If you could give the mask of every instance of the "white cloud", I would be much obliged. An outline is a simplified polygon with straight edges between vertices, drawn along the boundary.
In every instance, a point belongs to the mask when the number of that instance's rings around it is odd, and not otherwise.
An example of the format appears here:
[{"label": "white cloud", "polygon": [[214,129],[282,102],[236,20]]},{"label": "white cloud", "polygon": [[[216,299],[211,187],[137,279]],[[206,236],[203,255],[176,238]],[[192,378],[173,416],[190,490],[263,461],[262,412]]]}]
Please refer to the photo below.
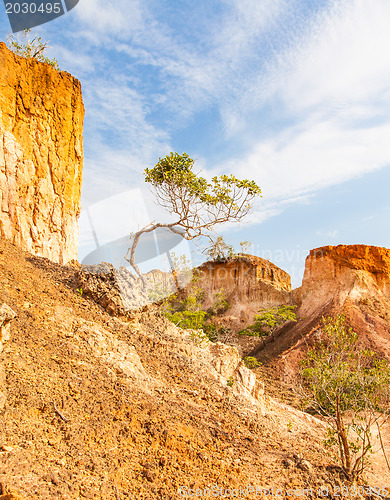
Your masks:
[{"label": "white cloud", "polygon": [[390,18],[390,4],[385,0],[373,0],[369,3],[361,0],[354,1],[334,2],[334,7],[320,18],[310,33],[310,37],[302,40],[302,48],[289,55],[289,69],[286,73],[280,91],[283,99],[289,109],[298,112],[326,104],[340,105],[344,106],[348,103],[361,103],[369,99],[377,99],[379,93],[389,88],[383,83],[388,82],[390,75],[390,53],[388,49],[390,42],[390,33],[387,22]]},{"label": "white cloud", "polygon": [[110,36],[128,36],[135,31],[137,31],[143,27],[143,17],[141,4],[139,0],[83,0],[77,6],[75,12],[80,23],[86,31],[82,35],[89,37],[91,41],[99,44]]},{"label": "white cloud", "polygon": [[[86,159],[86,175],[90,198],[96,200],[100,189],[104,195],[113,194],[142,181],[141,171],[170,149],[171,135],[193,117],[197,111],[213,107],[219,111],[232,160],[221,162],[215,170],[205,159],[201,165],[210,171],[232,171],[243,177],[255,178],[262,188],[268,204],[307,194],[382,167],[390,162],[390,120],[387,115],[390,104],[388,84],[390,77],[390,32],[386,23],[390,16],[390,3],[386,0],[356,0],[330,1],[326,10],[319,11],[316,17],[300,17],[297,13],[303,2],[240,0],[220,2],[221,11],[205,19],[195,41],[188,37],[169,19],[163,20],[151,2],[83,0],[77,8],[79,21],[85,30],[80,33],[87,45],[102,44],[118,57],[123,64],[116,74],[110,74],[109,53],[105,50],[95,64],[108,75],[93,75],[94,80],[84,83],[87,112],[94,118],[88,125],[89,154]],[[252,219],[258,221],[281,211],[281,206],[266,208]],[[142,81],[144,67],[156,82],[155,87]],[[235,153],[231,143],[246,147],[247,153]],[[150,110],[165,116],[151,123]],[[280,51],[277,38],[286,37],[284,53]],[[271,119],[272,136],[267,125],[260,129],[262,122]],[[258,130],[268,130],[265,138]],[[133,66],[124,63],[126,56]],[[283,31],[289,25],[290,34]]]},{"label": "white cloud", "polygon": [[86,107],[86,130],[88,146],[85,158],[84,182],[88,187],[88,191],[84,195],[84,199],[89,203],[111,196],[140,183],[143,170],[155,162],[156,158],[165,151],[170,152],[169,136],[163,131],[152,126],[147,119],[148,104],[142,95],[128,87],[126,80],[114,78],[110,81],[103,79],[97,80],[93,86],[89,85],[88,89],[84,96]]},{"label": "white cloud", "polygon": [[315,123],[306,123],[302,131],[300,125],[283,133],[278,134],[275,138],[258,143],[247,157],[239,160],[233,160],[220,166],[219,170],[235,171],[239,176],[254,178],[260,185],[266,198],[280,199],[317,190],[336,184],[381,167],[390,162],[390,123],[369,128],[363,128],[358,130],[346,129],[336,120]]},{"label": "white cloud", "polygon": [[318,236],[330,238],[336,238],[339,234],[339,232],[336,228],[335,230],[329,231],[316,231],[316,235]]},{"label": "white cloud", "polygon": [[[243,120],[227,113],[226,120],[230,120],[230,127],[240,121],[240,135],[253,134],[253,115],[258,108],[257,120],[262,120],[262,106],[266,103],[274,107],[280,123],[271,138],[255,138],[247,155],[235,158],[218,166],[217,171],[233,171],[242,176],[254,178],[262,186],[265,198],[282,199],[303,193],[310,193],[390,164],[390,118],[387,112],[390,106],[390,94],[388,88],[390,77],[390,33],[387,22],[390,17],[390,3],[383,0],[374,0],[369,3],[359,0],[344,2],[334,2],[334,7],[317,19],[302,39],[280,59],[276,61],[273,68],[264,78],[268,85],[259,90],[254,86],[242,99]],[[252,122],[245,121],[245,113],[252,113]]]},{"label": "white cloud", "polygon": [[[95,71],[106,72],[110,66],[107,52],[93,52],[93,45],[102,43],[113,52],[117,51],[123,63],[127,53],[135,67],[125,64],[114,74],[108,72],[105,77],[93,75],[84,81],[84,98],[87,112],[86,123],[86,140],[88,147],[85,163],[85,182],[89,191],[83,196],[91,202],[129,187],[130,178],[136,182],[143,182],[140,173],[145,167],[155,162],[156,158],[170,151],[170,129],[179,129],[185,120],[193,115],[197,110],[216,102],[229,102],[231,93],[237,93],[239,85],[246,79],[241,69],[248,66],[248,59],[252,58],[256,40],[268,30],[267,25],[277,17],[284,0],[266,1],[260,9],[255,0],[246,0],[244,5],[237,0],[225,4],[222,18],[204,19],[202,46],[180,43],[174,28],[155,16],[148,1],[141,6],[137,0],[126,4],[121,0],[116,3],[97,0],[84,0],[82,8],[78,12],[78,17],[83,28],[79,35],[90,52],[86,65],[95,57]],[[156,89],[153,94],[144,88],[141,67],[152,67],[160,88]],[[160,122],[159,127],[151,125],[149,111],[157,109],[165,109],[165,123]],[[74,64],[83,65],[83,59],[75,60]],[[64,50],[63,59],[69,56]],[[123,31],[125,24],[128,29]]]}]

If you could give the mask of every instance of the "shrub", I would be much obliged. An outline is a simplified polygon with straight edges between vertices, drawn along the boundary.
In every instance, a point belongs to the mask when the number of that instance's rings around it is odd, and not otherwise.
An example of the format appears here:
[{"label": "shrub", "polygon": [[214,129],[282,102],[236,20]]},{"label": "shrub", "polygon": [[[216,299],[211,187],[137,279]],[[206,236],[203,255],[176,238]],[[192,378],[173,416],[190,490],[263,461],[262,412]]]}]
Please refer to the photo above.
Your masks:
[{"label": "shrub", "polygon": [[390,368],[388,362],[378,358],[376,354],[369,349],[362,350],[358,343],[358,335],[351,328],[347,328],[343,315],[335,318],[330,317],[322,319],[321,339],[307,354],[300,373],[301,387],[308,406],[328,418],[330,425],[325,443],[328,447],[337,446],[339,462],[348,479],[353,481],[359,478],[367,467],[369,454],[373,451],[371,429],[375,425],[379,434],[382,426],[389,416],[390,390]]},{"label": "shrub", "polygon": [[284,306],[274,307],[270,309],[266,309],[259,311],[259,314],[255,315],[255,322],[239,332],[240,335],[245,335],[261,337],[273,335],[276,329],[288,321],[297,321],[294,311],[296,306],[292,306],[282,305]]},{"label": "shrub", "polygon": [[245,366],[250,369],[254,369],[262,365],[262,363],[258,361],[255,357],[249,356],[245,356],[243,359]]},{"label": "shrub", "polygon": [[234,383],[234,381],[232,377],[229,377],[228,381],[227,379],[227,386],[229,387],[233,387]]},{"label": "shrub", "polygon": [[166,313],[166,317],[172,322],[181,328],[186,329],[194,329],[196,330],[204,328],[204,323],[205,317],[207,313],[204,311],[193,311],[185,310],[183,311],[177,311],[173,313]]},{"label": "shrub", "polygon": [[48,42],[42,40],[42,38],[37,36],[30,39],[31,29],[26,29],[16,35],[12,35],[7,37],[9,49],[18,55],[28,59],[35,59],[39,61],[50,65],[59,72],[60,70],[56,59],[50,59],[44,55],[44,51],[48,48]]},{"label": "shrub", "polygon": [[224,289],[220,289],[215,295],[214,298],[214,302],[210,308],[209,307],[208,312],[209,316],[221,315],[222,314],[230,307],[230,305],[226,298],[225,294]]}]

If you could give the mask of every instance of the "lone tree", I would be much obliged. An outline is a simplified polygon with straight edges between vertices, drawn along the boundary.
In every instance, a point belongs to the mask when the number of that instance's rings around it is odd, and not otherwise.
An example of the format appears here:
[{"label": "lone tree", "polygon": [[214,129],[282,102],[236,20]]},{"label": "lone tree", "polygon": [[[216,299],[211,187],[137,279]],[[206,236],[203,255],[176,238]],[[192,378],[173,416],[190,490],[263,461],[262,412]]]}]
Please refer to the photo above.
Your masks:
[{"label": "lone tree", "polygon": [[227,244],[222,236],[218,236],[214,241],[213,239],[211,245],[205,249],[204,253],[209,257],[214,260],[218,261],[222,261],[229,258],[234,257],[236,254],[232,245]]},{"label": "lone tree", "polygon": [[173,233],[180,234],[186,241],[205,236],[212,240],[212,234],[215,226],[223,223],[241,221],[252,209],[251,203],[255,197],[260,196],[261,190],[254,181],[240,180],[232,175],[223,175],[213,177],[210,182],[193,170],[195,161],[186,154],[171,153],[158,161],[154,168],[144,170],[145,181],[153,186],[158,204],[177,219],[170,223],[159,223],[154,221],[138,231],[133,236],[133,241],[125,258],[142,279],[142,274],[135,261],[135,253],[137,245],[142,235],[153,231],[159,228],[165,228]]},{"label": "lone tree", "polygon": [[373,430],[378,436],[382,451],[389,466],[382,439],[381,428],[387,422],[390,412],[390,365],[386,360],[378,358],[371,349],[362,349],[358,342],[358,334],[347,327],[343,316],[335,317],[323,318],[321,333],[322,338],[307,354],[300,373],[303,394],[309,407],[327,417],[329,425],[328,436],[325,444],[330,447],[336,444],[340,464],[347,478],[352,482],[361,477],[368,464],[368,457],[374,450]]}]

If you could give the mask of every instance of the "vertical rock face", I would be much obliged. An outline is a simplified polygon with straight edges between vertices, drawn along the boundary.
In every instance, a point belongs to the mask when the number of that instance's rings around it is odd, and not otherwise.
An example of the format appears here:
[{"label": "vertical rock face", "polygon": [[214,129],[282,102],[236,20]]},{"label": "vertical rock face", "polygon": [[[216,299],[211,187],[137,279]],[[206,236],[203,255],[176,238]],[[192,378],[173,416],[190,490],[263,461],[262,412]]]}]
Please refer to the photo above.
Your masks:
[{"label": "vertical rock face", "polygon": [[225,299],[229,302],[230,306],[226,314],[231,320],[229,327],[235,329],[241,329],[253,321],[254,315],[260,310],[291,303],[292,299],[290,276],[284,271],[267,260],[246,254],[241,254],[237,257],[218,262],[214,261],[204,263],[198,269],[199,277],[194,286],[200,288],[205,293],[204,309],[210,308],[218,297],[218,293],[222,293]]},{"label": "vertical rock face", "polygon": [[257,353],[260,360],[273,359],[273,363],[284,370],[285,375],[296,373],[299,367],[299,361],[307,350],[307,346],[316,339],[316,334],[321,331],[322,317],[344,315],[347,323],[358,335],[360,344],[365,347],[369,347],[390,361],[390,249],[366,245],[339,245],[337,246],[327,246],[311,250],[306,262],[302,286],[293,292],[295,302],[298,306],[297,315],[298,321],[281,329],[274,343]]},{"label": "vertical rock face", "polygon": [[311,314],[318,307],[322,307],[331,302],[339,306],[343,305],[347,299],[357,302],[368,295],[390,299],[390,249],[365,245],[339,245],[337,246],[327,246],[311,250],[306,260],[305,270],[302,285],[297,294],[298,300],[302,301],[301,310],[304,315]]},{"label": "vertical rock face", "polygon": [[58,72],[48,65],[29,59],[18,57],[8,50],[4,43],[0,43],[0,233],[15,244],[36,255],[46,257],[58,263],[65,263],[77,257],[78,235],[77,221],[80,211],[83,154],[82,147],[82,134],[84,111],[80,82],[65,72]]}]

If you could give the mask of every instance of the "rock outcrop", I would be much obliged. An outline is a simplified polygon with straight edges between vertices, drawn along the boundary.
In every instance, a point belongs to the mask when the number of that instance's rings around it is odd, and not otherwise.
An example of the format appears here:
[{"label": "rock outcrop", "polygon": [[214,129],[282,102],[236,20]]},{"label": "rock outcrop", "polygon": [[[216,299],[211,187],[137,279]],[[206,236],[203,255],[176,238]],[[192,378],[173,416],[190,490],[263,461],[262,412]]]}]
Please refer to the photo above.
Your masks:
[{"label": "rock outcrop", "polygon": [[157,270],[152,270],[144,275],[147,285],[146,289],[143,288],[143,283],[141,279],[133,274],[129,269],[122,266],[116,270],[112,264],[104,263],[93,265],[83,265],[78,268],[78,279],[79,293],[83,295],[91,298],[112,315],[126,317],[131,317],[134,311],[142,308],[152,303],[157,302],[176,292],[174,281],[171,273],[167,273]]},{"label": "rock outcrop", "polygon": [[296,301],[301,304],[301,314],[312,314],[315,309],[331,303],[335,306],[342,306],[349,299],[355,302],[370,295],[377,297],[386,297],[390,299],[390,249],[364,245],[339,245],[337,246],[328,246],[312,250],[306,260],[305,271],[301,288],[295,291]]},{"label": "rock outcrop", "polygon": [[77,257],[78,237],[78,226],[77,221],[80,211],[83,151],[82,146],[82,135],[84,111],[80,82],[65,72],[58,72],[49,65],[17,56],[7,49],[4,43],[0,44],[0,233],[13,243],[38,256],[46,257],[58,263],[65,263]]},{"label": "rock outcrop", "polygon": [[230,306],[225,315],[226,325],[235,330],[240,330],[252,322],[256,313],[260,310],[291,303],[292,299],[290,275],[266,259],[246,254],[241,254],[236,257],[220,261],[210,261],[205,263],[198,268],[199,277],[194,286],[203,290],[205,297],[203,305],[205,309],[212,307],[218,295],[222,293]]},{"label": "rock outcrop", "polygon": [[315,333],[320,328],[322,316],[344,314],[348,323],[358,334],[361,345],[369,347],[390,360],[390,249],[364,245],[339,245],[337,246],[328,246],[312,250],[306,260],[305,270],[302,286],[293,292],[295,302],[298,307],[297,312],[298,322],[280,329],[276,341],[262,349],[258,349],[257,356],[263,360],[271,360],[282,368],[286,374],[296,371],[298,361],[302,356]]}]

